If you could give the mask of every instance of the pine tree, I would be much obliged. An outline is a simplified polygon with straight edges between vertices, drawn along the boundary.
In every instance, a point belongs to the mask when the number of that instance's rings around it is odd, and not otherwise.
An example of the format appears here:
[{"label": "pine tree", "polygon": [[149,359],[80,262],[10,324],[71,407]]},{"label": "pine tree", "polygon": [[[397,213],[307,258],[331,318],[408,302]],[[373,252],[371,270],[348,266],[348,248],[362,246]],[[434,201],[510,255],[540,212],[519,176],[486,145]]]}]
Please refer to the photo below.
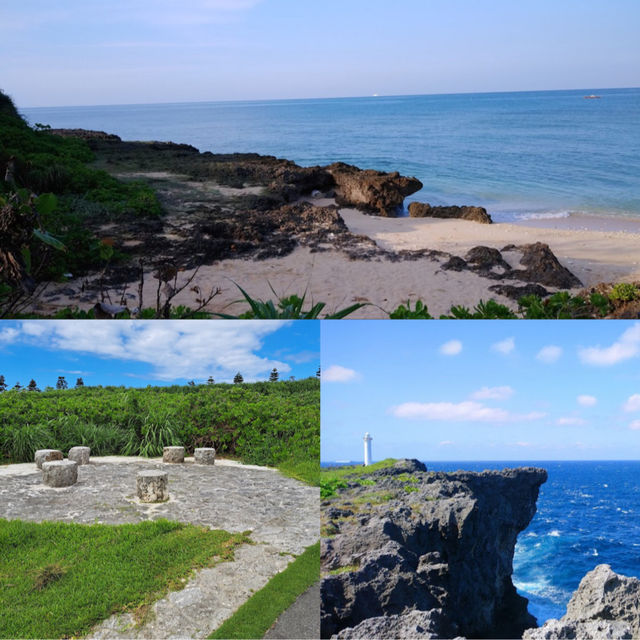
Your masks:
[{"label": "pine tree", "polygon": [[0,375],[0,392],[6,391],[7,387],[4,375]]},{"label": "pine tree", "polygon": [[239,384],[243,383],[243,376],[238,372],[235,376],[233,380],[234,385],[235,384]]},{"label": "pine tree", "polygon": [[269,378],[269,382],[277,382],[279,378],[279,374],[276,368],[274,367],[270,374]]},{"label": "pine tree", "polygon": [[76,388],[83,387],[84,387],[84,382],[82,378],[80,377],[81,378],[77,378],[75,386]]},{"label": "pine tree", "polygon": [[319,378],[321,377],[321,369],[319,366],[316,373],[316,377]]},{"label": "pine tree", "polygon": [[35,380],[33,379],[31,379],[28,385],[27,390],[30,391],[40,391],[40,390],[37,386],[37,384]]},{"label": "pine tree", "polygon": [[68,385],[66,381],[64,376],[59,376],[56,385],[56,389],[61,390],[67,389]]},{"label": "pine tree", "polygon": [[195,386],[195,381],[192,380],[188,382],[188,386]]},{"label": "pine tree", "polygon": [[19,381],[18,381],[13,388],[14,390],[18,390],[18,391],[22,389],[22,387]]},{"label": "pine tree", "polygon": [[210,385],[216,384],[215,383],[214,378],[211,376],[210,375],[207,381],[207,384]]}]

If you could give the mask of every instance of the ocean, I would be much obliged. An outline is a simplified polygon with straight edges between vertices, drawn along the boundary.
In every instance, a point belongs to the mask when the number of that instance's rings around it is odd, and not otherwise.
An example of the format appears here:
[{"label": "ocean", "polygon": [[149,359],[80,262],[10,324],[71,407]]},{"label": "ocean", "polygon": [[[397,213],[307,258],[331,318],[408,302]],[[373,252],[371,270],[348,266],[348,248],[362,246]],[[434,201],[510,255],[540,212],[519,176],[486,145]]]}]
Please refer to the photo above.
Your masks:
[{"label": "ocean", "polygon": [[601,563],[610,564],[613,570],[621,574],[640,578],[640,461],[458,462],[425,462],[429,470],[438,471],[501,469],[511,467],[533,466],[545,468],[548,472],[548,481],[542,485],[537,503],[537,512],[530,524],[519,536],[515,551],[513,581],[519,593],[529,599],[529,611],[537,618],[540,626],[549,618],[560,618],[566,611],[566,606],[585,574]]},{"label": "ocean", "polygon": [[[640,220],[640,89],[586,89],[581,90],[269,101],[222,102],[80,107],[26,108],[21,110],[30,122],[60,127],[104,130],[130,140],[160,140],[186,143],[213,153],[254,152],[286,158],[306,166],[340,161],[368,168],[417,176],[425,188],[407,199],[439,205],[478,205],[486,207],[497,222],[567,217],[572,214]],[[600,99],[584,99],[594,93]]]}]

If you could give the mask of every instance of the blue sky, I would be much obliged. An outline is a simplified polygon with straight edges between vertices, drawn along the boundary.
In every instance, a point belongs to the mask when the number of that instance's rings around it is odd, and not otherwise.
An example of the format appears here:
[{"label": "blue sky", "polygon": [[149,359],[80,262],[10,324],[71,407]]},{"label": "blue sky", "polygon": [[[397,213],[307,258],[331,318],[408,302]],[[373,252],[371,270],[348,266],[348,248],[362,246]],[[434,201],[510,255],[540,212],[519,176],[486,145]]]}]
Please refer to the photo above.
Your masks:
[{"label": "blue sky", "polygon": [[217,382],[231,382],[237,372],[242,373],[245,381],[266,380],[273,367],[278,369],[281,379],[310,377],[315,375],[319,364],[319,326],[316,322],[238,321],[38,321],[0,322],[0,374],[5,376],[7,385],[11,387],[18,381],[25,387],[33,377],[40,387],[55,386],[58,376],[63,375],[71,386],[80,376],[86,385],[120,385],[138,387],[149,385],[183,384],[191,380],[203,384],[211,374]]},{"label": "blue sky", "polygon": [[12,95],[20,107],[167,102],[414,94],[638,86],[640,3],[636,0],[434,0],[176,0],[62,0],[3,0],[0,7],[2,73],[0,87]]},{"label": "blue sky", "polygon": [[371,432],[374,461],[388,457],[414,457],[424,460],[507,460],[638,459],[640,455],[640,323],[623,321],[467,321],[353,321],[322,323],[322,461],[363,460],[363,434]]}]

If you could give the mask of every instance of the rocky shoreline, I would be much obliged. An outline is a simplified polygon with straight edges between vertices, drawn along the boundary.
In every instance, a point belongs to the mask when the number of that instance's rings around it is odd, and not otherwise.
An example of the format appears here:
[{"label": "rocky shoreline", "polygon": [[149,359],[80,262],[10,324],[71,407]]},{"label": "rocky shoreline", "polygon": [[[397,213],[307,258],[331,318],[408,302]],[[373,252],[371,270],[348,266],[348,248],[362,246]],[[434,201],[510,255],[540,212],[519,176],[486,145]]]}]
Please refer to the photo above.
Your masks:
[{"label": "rocky shoreline", "polygon": [[568,606],[567,614],[560,621],[550,620],[538,629],[536,620],[527,610],[528,601],[517,593],[511,579],[513,556],[518,534],[525,529],[535,514],[539,487],[547,480],[547,471],[537,468],[506,469],[502,471],[431,473],[418,460],[402,460],[366,475],[346,476],[345,486],[322,502],[321,599],[322,638],[523,638],[530,640],[633,638],[640,637],[640,580],[617,575],[605,564],[586,575]]},{"label": "rocky shoreline", "polygon": [[[539,243],[505,247],[501,251],[480,245],[462,256],[432,249],[391,251],[383,249],[370,237],[351,233],[340,214],[340,207],[351,207],[372,215],[392,218],[401,210],[405,198],[422,188],[422,182],[413,178],[336,163],[323,167],[302,167],[290,161],[256,154],[225,154],[201,153],[193,146],[168,142],[131,142],[103,132],[53,129],[51,134],[84,138],[96,156],[95,165],[122,179],[146,181],[156,191],[167,214],[160,218],[141,218],[109,224],[89,222],[95,232],[130,258],[125,264],[112,266],[100,279],[101,284],[116,285],[137,279],[139,259],[155,267],[170,263],[187,270],[225,259],[243,258],[261,260],[289,255],[297,247],[307,247],[313,252],[339,251],[353,261],[408,261],[427,260],[441,264],[443,270],[470,271],[484,278],[501,282],[494,292],[514,299],[526,293],[548,294],[544,287],[567,288],[580,286],[580,281],[559,263],[547,245]],[[467,219],[490,223],[490,217],[479,207],[432,207],[412,202],[411,215]],[[515,268],[505,261],[502,254],[516,251]],[[331,198],[334,205],[318,206],[314,200]]]}]

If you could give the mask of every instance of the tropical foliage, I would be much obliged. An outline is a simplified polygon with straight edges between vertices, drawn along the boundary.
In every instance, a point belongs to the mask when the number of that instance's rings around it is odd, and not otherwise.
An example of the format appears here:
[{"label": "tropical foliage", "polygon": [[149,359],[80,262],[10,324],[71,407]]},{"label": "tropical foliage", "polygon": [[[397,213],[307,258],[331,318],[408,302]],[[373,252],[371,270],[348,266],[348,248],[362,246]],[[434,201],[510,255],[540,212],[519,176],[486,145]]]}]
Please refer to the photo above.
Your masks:
[{"label": "tropical foliage", "polygon": [[0,393],[0,462],[32,462],[35,449],[54,448],[66,451],[73,445],[90,445],[93,455],[126,455],[159,456],[166,445],[184,445],[189,453],[196,447],[214,446],[220,455],[235,458],[246,463],[280,467],[285,473],[317,484],[320,436],[319,411],[320,383],[316,377],[303,380],[248,383],[134,388],[81,386],[74,389],[48,390],[39,393],[11,390]]}]

